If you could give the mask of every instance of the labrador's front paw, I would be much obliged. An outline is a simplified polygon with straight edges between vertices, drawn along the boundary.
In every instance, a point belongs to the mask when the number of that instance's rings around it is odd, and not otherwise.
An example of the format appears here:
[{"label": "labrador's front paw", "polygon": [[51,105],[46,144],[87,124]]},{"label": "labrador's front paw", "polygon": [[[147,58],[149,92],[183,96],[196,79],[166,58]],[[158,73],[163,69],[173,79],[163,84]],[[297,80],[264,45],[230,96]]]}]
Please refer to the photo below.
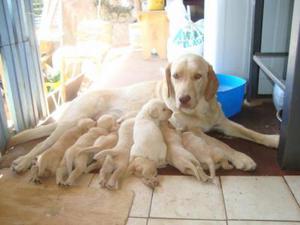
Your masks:
[{"label": "labrador's front paw", "polygon": [[266,135],[265,141],[265,145],[269,147],[276,148],[278,148],[279,144],[279,140],[280,136],[278,135]]},{"label": "labrador's front paw", "polygon": [[13,161],[13,162],[11,166],[11,168],[14,172],[19,173],[25,172],[25,171],[29,169],[32,164],[32,159],[25,156],[22,156],[20,157]]}]

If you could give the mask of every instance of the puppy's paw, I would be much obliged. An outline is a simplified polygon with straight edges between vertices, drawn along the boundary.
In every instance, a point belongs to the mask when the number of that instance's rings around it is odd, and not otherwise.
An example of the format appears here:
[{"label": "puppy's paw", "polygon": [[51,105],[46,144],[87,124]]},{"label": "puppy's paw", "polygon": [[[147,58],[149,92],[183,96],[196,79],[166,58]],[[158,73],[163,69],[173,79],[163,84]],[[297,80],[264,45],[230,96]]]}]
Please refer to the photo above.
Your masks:
[{"label": "puppy's paw", "polygon": [[210,181],[210,176],[209,176],[206,174],[201,166],[197,166],[196,169],[197,167],[197,171],[201,181],[206,182]]},{"label": "puppy's paw", "polygon": [[243,153],[235,151],[233,155],[231,155],[231,162],[234,166],[236,168],[240,170],[248,171],[252,171],[256,169],[256,163],[250,157]]},{"label": "puppy's paw", "polygon": [[69,180],[68,180],[64,182],[63,183],[62,185],[66,187],[74,186],[74,182]]},{"label": "puppy's paw", "polygon": [[227,160],[225,160],[221,162],[221,168],[225,170],[230,170],[234,168]]},{"label": "puppy's paw", "polygon": [[61,178],[56,178],[56,184],[59,186],[64,186],[64,180]]},{"label": "puppy's paw", "polygon": [[156,177],[152,177],[154,178],[144,178],[142,179],[143,183],[153,189],[156,187],[158,187],[160,183],[158,178]]},{"label": "puppy's paw", "polygon": [[31,177],[29,181],[29,182],[37,184],[42,184],[41,180],[39,179],[41,178],[35,177]]},{"label": "puppy's paw", "polygon": [[107,180],[105,177],[100,175],[99,178],[99,184],[101,188],[104,188],[106,186]]},{"label": "puppy's paw", "polygon": [[30,174],[31,172],[29,182],[37,184],[41,184],[41,180],[39,179],[38,174],[39,169],[37,165],[35,165],[31,167]]},{"label": "puppy's paw", "polygon": [[112,190],[118,190],[119,188],[119,182],[117,181],[109,181],[105,186],[107,189]]}]

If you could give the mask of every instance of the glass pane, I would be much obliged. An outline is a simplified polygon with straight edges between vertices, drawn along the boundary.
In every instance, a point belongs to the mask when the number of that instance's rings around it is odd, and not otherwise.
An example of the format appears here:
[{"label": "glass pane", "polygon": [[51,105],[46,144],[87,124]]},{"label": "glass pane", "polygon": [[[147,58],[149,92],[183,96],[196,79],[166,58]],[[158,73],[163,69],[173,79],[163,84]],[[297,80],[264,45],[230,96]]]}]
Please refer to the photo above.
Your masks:
[{"label": "glass pane", "polygon": [[2,65],[1,54],[0,56],[0,81],[1,95],[3,96],[0,96],[2,98],[3,106],[4,111],[6,119],[7,119],[7,124],[8,128],[12,129],[13,127],[13,121],[9,108],[9,104],[7,96],[7,91],[6,84],[4,76],[3,63]]}]

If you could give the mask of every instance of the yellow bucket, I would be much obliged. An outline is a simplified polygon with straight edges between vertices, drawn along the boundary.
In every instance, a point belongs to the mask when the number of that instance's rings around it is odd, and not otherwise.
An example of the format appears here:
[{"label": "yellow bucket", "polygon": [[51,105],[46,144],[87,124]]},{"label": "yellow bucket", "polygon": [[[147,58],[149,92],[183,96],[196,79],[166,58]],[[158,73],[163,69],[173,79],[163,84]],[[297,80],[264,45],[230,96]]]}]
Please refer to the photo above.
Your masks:
[{"label": "yellow bucket", "polygon": [[147,2],[147,6],[148,10],[163,10],[164,8],[164,0],[148,0]]}]

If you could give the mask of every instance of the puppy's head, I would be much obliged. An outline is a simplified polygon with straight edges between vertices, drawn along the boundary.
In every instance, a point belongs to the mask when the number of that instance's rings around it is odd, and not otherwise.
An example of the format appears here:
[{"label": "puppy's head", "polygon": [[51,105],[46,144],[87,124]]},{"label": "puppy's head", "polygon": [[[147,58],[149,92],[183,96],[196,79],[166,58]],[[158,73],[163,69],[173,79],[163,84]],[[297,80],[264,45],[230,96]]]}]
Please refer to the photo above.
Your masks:
[{"label": "puppy's head", "polygon": [[191,140],[194,136],[195,135],[191,132],[189,131],[187,132],[183,132],[182,135],[182,141],[183,145],[185,145],[191,142]]},{"label": "puppy's head", "polygon": [[107,130],[108,131],[113,131],[117,130],[118,126],[116,119],[114,116],[107,114],[103,115],[97,120],[97,127],[99,127]]},{"label": "puppy's head", "polygon": [[89,118],[83,118],[85,119],[80,119],[77,124],[78,127],[84,132],[85,132],[96,125],[96,121],[93,120]]},{"label": "puppy's head", "polygon": [[171,110],[167,108],[166,104],[162,101],[158,99],[153,99],[149,101],[146,103],[145,107],[148,114],[151,118],[156,119],[160,121],[168,120],[171,116],[172,115],[172,111]]},{"label": "puppy's head", "polygon": [[168,97],[175,99],[176,104],[176,108],[181,109],[191,109],[195,108],[199,101],[199,100],[203,98],[207,101],[211,100],[215,95],[217,91],[218,87],[218,81],[216,77],[212,67],[200,56],[192,54],[187,54],[179,58],[172,63],[168,65],[165,71],[166,80],[168,91]]}]

